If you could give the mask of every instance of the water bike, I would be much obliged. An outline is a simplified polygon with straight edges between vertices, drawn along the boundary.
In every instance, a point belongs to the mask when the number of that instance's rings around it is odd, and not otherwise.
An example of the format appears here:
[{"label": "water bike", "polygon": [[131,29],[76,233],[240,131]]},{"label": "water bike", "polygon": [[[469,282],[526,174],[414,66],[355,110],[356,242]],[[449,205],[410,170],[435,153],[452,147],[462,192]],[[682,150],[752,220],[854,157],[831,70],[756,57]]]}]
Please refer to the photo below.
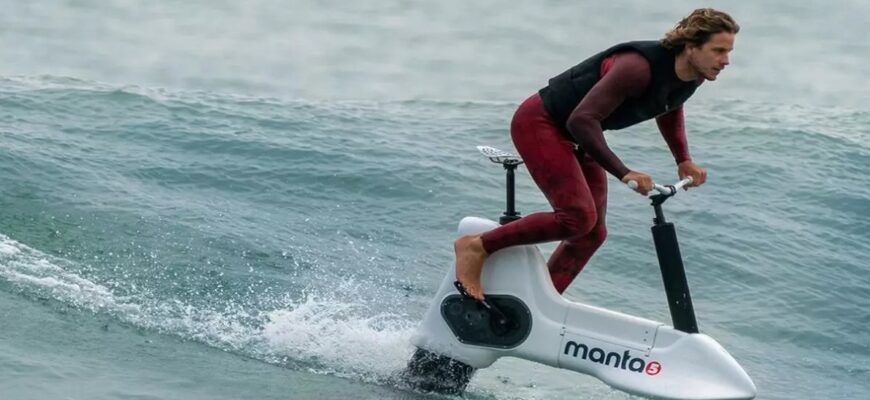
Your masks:
[{"label": "water bike", "polygon": [[[483,268],[482,284],[486,291],[485,300],[478,301],[456,290],[454,266],[449,268],[412,340],[417,349],[402,374],[405,383],[419,390],[449,394],[462,394],[476,369],[488,367],[500,357],[511,356],[593,376],[614,388],[636,395],[669,399],[753,399],[757,390],[750,377],[728,352],[712,338],[699,332],[673,223],[666,221],[661,206],[691,180],[687,179],[672,185],[656,185],[650,198],[655,214],[652,232],[672,321],[671,325],[567,300],[558,293],[551,282],[545,260],[537,246],[525,245],[506,248],[489,255]],[[494,148],[480,146],[479,150],[490,160],[503,166],[507,174],[507,209],[498,223],[505,224],[521,217],[514,207],[514,171],[523,162],[516,156]],[[480,234],[499,226],[494,220],[466,216],[459,224],[458,235]]]}]

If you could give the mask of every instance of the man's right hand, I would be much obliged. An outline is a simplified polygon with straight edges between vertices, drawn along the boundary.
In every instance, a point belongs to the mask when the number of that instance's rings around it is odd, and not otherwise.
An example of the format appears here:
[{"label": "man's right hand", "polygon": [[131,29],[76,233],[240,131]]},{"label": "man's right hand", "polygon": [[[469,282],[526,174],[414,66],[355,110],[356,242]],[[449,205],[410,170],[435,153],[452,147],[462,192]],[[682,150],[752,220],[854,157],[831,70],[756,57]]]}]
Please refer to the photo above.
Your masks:
[{"label": "man's right hand", "polygon": [[630,171],[622,178],[622,182],[627,184],[630,181],[634,181],[637,183],[637,187],[633,189],[640,194],[647,195],[653,188],[653,183],[652,178],[648,175],[640,172],[634,171]]}]

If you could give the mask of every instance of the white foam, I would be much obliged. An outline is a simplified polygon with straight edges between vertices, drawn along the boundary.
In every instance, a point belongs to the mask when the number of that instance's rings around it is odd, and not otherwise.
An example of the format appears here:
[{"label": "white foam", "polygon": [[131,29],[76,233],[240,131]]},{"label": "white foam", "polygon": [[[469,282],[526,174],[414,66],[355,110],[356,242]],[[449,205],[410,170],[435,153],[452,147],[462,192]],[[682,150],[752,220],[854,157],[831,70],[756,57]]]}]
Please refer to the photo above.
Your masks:
[{"label": "white foam", "polygon": [[29,287],[42,292],[48,292],[56,299],[91,309],[110,307],[116,306],[116,299],[109,289],[72,272],[65,270],[62,266],[66,261],[48,255],[9,238],[4,235],[0,235],[0,277],[10,282]]},{"label": "white foam", "polygon": [[9,243],[8,239],[4,236],[0,236],[3,239],[0,242],[0,255],[7,256],[12,256],[16,254],[20,251],[13,243]]},{"label": "white foam", "polygon": [[310,361],[331,369],[337,374],[359,376],[365,379],[379,381],[385,380],[405,366],[413,349],[409,339],[415,326],[395,315],[386,314],[364,317],[360,306],[350,303],[309,297],[304,302],[286,309],[276,310],[265,314],[268,320],[261,332],[272,353],[299,360]]}]

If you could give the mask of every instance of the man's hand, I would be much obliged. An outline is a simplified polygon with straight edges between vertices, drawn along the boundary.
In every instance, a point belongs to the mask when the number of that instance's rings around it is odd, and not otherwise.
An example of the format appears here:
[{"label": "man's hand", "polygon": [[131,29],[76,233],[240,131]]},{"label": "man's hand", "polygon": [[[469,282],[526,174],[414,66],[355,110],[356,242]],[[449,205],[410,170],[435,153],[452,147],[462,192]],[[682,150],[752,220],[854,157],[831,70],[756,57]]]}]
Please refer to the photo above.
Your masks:
[{"label": "man's hand", "polygon": [[650,176],[646,174],[639,172],[631,171],[622,178],[622,182],[627,184],[630,181],[634,181],[637,183],[637,187],[633,189],[640,194],[646,195],[652,190],[653,186],[653,182]]},{"label": "man's hand", "polygon": [[689,187],[694,187],[702,185],[706,181],[707,173],[705,169],[698,166],[689,159],[678,164],[678,175],[681,180],[688,176],[692,177],[692,182],[684,187],[685,190]]}]

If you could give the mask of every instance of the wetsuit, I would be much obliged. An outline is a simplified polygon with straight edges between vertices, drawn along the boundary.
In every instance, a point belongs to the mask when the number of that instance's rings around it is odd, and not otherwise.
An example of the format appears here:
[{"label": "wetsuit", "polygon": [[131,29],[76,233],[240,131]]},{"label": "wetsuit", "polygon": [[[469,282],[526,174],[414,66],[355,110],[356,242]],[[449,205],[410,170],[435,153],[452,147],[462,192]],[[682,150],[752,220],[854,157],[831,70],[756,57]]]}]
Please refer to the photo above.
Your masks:
[{"label": "wetsuit", "polygon": [[[562,240],[547,263],[556,290],[563,292],[605,240],[607,233],[605,222],[607,186],[607,171],[620,179],[630,171],[607,146],[603,133],[606,124],[621,125],[607,119],[614,114],[627,114],[620,107],[649,100],[651,83],[658,78],[657,86],[672,93],[687,84],[676,79],[672,63],[668,72],[654,71],[653,62],[640,53],[629,48],[605,54],[596,65],[598,72],[594,84],[567,116],[553,117],[558,111],[548,110],[544,96],[554,97],[542,90],[526,99],[516,111],[511,124],[512,139],[530,174],[553,208],[553,212],[534,213],[482,235],[483,244],[488,254],[509,246]],[[677,163],[690,159],[685,133],[682,102],[684,98],[667,111],[655,117],[660,130]],[[669,75],[671,80],[661,81],[654,73]],[[692,82],[692,93],[699,82]]]}]

